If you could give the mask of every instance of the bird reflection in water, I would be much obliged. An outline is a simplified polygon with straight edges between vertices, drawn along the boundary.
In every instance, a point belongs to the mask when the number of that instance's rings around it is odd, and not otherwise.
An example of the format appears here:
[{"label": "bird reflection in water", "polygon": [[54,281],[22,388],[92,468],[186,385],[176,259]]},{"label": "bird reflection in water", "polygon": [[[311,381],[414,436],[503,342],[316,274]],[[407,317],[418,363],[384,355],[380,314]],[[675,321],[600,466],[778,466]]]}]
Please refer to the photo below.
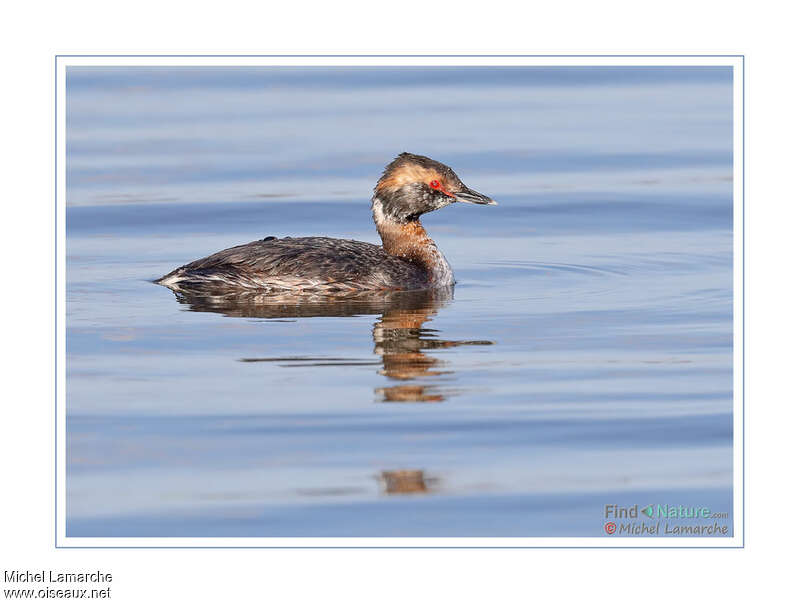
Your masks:
[{"label": "bird reflection in water", "polygon": [[[378,372],[394,381],[406,381],[452,373],[445,369],[446,362],[428,354],[429,351],[467,345],[492,345],[490,341],[457,341],[437,339],[438,330],[424,328],[423,325],[433,317],[441,306],[452,298],[452,290],[448,288],[447,299],[429,299],[412,308],[404,307],[386,309],[373,328],[374,352],[382,358],[383,369]],[[388,386],[374,389],[381,402],[440,402],[445,400],[445,392],[433,385],[407,383]]]},{"label": "bird reflection in water", "polygon": [[[453,299],[453,287],[409,292],[365,292],[345,296],[286,293],[221,292],[217,295],[199,294],[184,291],[175,293],[178,301],[193,311],[218,313],[226,316],[271,319],[282,319],[316,317],[340,317],[375,314],[380,316],[373,326],[374,353],[380,357],[382,366],[379,373],[391,380],[405,383],[374,388],[379,402],[410,402],[433,403],[442,402],[455,391],[444,389],[435,384],[408,382],[449,374],[445,361],[427,354],[431,351],[467,345],[493,345],[491,341],[458,341],[437,339],[438,330],[422,327],[435,316],[440,309]],[[289,366],[328,365],[361,365],[373,363],[357,359],[333,359],[322,357],[271,357],[241,359],[246,362],[278,362]]]},{"label": "bird reflection in water", "polygon": [[427,493],[434,489],[438,481],[437,479],[426,476],[423,470],[419,470],[403,469],[404,470],[383,471],[380,476],[380,482],[382,483],[384,492],[391,495],[400,494],[404,494]]}]

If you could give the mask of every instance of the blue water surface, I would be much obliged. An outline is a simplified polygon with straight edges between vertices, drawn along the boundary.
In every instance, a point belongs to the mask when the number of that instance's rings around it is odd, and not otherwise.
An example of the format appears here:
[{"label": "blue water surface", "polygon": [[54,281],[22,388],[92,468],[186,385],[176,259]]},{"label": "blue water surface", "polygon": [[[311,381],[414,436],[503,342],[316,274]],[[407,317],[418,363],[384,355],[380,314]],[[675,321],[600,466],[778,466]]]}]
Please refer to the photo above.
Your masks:
[{"label": "blue water surface", "polygon": [[[398,68],[68,68],[67,80],[67,536],[85,536],[606,536],[606,505],[662,504],[709,507],[732,531],[732,70],[714,67]],[[337,301],[247,303],[176,295],[151,281],[185,262],[232,245],[270,236],[325,235],[379,242],[368,207],[372,188],[384,165],[401,151],[425,154],[451,165],[469,186],[498,200],[497,208],[456,204],[422,218],[453,267],[458,282],[453,292]]]}]

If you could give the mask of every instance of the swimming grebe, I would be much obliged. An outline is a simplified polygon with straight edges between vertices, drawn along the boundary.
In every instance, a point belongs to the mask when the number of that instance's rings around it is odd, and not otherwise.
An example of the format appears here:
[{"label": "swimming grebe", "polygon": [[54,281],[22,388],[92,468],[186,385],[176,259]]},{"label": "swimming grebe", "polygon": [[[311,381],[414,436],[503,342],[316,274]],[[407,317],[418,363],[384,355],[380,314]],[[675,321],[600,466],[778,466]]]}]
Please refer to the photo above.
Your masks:
[{"label": "swimming grebe", "polygon": [[374,190],[372,201],[372,214],[384,247],[358,241],[322,237],[278,238],[273,237],[226,249],[178,268],[156,281],[176,291],[239,290],[295,291],[337,293],[371,290],[406,290],[427,289],[453,285],[454,279],[450,265],[419,222],[419,216],[458,201],[476,204],[496,205],[495,201],[465,186],[450,167],[424,156],[401,152],[385,169]]}]

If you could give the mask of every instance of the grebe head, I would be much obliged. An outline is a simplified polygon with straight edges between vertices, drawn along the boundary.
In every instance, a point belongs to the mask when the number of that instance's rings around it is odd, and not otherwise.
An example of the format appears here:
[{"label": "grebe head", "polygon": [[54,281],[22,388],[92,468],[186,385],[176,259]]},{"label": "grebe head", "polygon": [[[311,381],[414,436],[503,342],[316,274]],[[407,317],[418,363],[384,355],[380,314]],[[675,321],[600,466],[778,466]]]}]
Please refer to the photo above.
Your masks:
[{"label": "grebe head", "polygon": [[373,216],[377,225],[389,221],[401,224],[417,220],[421,214],[427,213],[456,202],[462,202],[486,205],[497,205],[494,200],[467,187],[450,167],[424,156],[401,152],[385,169],[375,188],[372,202]]}]

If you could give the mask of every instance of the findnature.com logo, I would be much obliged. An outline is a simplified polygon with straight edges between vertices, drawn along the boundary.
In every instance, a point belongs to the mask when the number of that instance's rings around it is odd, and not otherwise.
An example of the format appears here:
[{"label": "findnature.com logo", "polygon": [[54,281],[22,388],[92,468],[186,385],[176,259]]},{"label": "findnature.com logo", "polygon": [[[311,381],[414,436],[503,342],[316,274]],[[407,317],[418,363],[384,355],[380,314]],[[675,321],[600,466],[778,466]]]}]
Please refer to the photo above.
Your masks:
[{"label": "findnature.com logo", "polygon": [[604,530],[606,534],[627,536],[646,535],[689,536],[730,536],[729,529],[726,520],[729,515],[725,512],[713,512],[709,507],[662,504],[648,504],[643,506],[635,505],[628,507],[608,503],[605,507],[605,519]]}]

